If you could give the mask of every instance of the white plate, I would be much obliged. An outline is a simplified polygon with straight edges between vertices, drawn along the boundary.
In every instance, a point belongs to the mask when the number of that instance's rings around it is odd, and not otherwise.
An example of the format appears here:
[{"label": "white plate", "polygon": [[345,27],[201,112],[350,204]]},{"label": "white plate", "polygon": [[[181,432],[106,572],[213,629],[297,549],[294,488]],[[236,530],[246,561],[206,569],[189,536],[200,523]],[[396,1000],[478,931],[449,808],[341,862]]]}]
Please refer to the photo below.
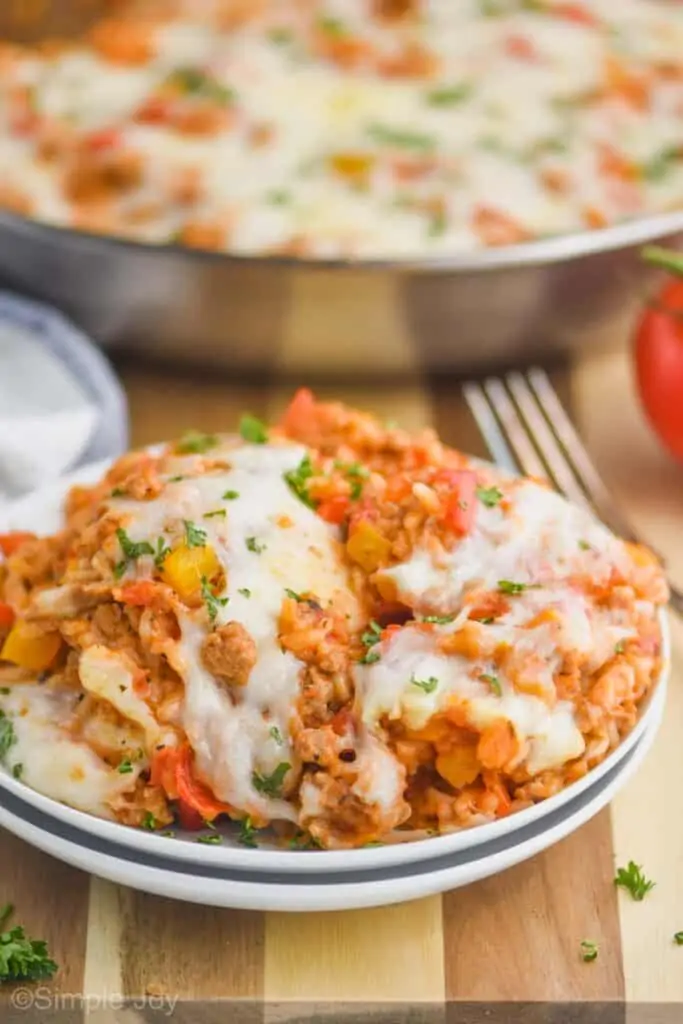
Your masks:
[{"label": "white plate", "polygon": [[466,850],[411,864],[392,866],[350,874],[338,872],[289,874],[283,883],[282,875],[181,863],[170,858],[134,852],[127,847],[69,827],[5,792],[0,805],[0,825],[47,853],[78,868],[111,881],[150,893],[204,905],[263,911],[311,912],[356,909],[402,902],[465,886],[500,872],[530,858],[572,833],[606,806],[637,769],[654,741],[661,718],[662,702],[657,703],[658,716],[651,721],[641,739],[622,760],[592,786],[541,821],[534,822],[510,834]]},{"label": "white plate", "polygon": [[[175,830],[176,838],[169,838],[94,817],[59,803],[29,788],[0,768],[0,792],[5,791],[59,822],[107,841],[125,846],[143,855],[158,855],[187,863],[238,870],[296,873],[302,871],[302,857],[307,872],[354,872],[410,863],[457,853],[517,832],[534,823],[541,822],[587,790],[609,773],[629,754],[653,721],[658,720],[664,702],[669,664],[669,633],[666,615],[662,613],[663,669],[659,680],[645,703],[638,723],[616,750],[584,777],[555,795],[529,808],[494,822],[438,836],[362,849],[338,851],[285,851],[264,834],[259,840],[259,848],[246,848],[237,842],[237,828],[229,824],[219,826],[224,843],[214,846],[196,843],[196,834]],[[62,504],[66,491],[76,483],[87,484],[98,480],[110,463],[102,462],[83,468],[54,484],[0,510],[0,530],[27,529],[43,534],[59,529],[62,522]]]}]

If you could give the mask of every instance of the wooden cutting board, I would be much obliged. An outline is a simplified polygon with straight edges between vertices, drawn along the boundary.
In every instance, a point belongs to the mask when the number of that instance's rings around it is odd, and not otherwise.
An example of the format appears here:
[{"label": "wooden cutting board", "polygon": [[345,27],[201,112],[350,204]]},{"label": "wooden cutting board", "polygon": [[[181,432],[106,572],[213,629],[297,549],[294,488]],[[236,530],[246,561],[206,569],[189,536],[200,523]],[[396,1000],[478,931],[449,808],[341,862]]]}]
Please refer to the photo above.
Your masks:
[{"label": "wooden cutting board", "polygon": [[[81,1021],[87,1008],[103,1023],[161,1020],[175,1007],[172,1019],[191,1022],[303,1020],[472,1021],[619,1020],[672,1021],[683,1020],[683,947],[675,946],[672,934],[683,929],[683,811],[680,792],[683,775],[683,628],[673,621],[674,670],[665,722],[652,753],[631,783],[610,808],[565,841],[527,863],[472,887],[396,907],[322,915],[293,915],[205,909],[123,889],[71,869],[0,831],[0,904],[11,900],[30,934],[46,938],[61,969],[54,981],[20,997],[0,993],[0,1020],[5,1024],[44,1020]],[[624,356],[613,354],[581,360],[561,375],[560,386],[605,477],[644,534],[661,548],[683,580],[683,472],[661,452],[640,415]],[[191,426],[209,430],[230,429],[245,408],[265,418],[279,413],[289,394],[287,389],[128,367],[121,368],[131,402],[134,444],[140,445],[176,435]],[[335,395],[413,428],[432,422],[447,442],[482,455],[484,450],[461,400],[457,381],[416,378],[412,385],[322,388],[321,395]],[[614,866],[632,859],[641,864],[657,886],[640,904],[613,887]],[[595,963],[581,962],[578,943],[588,937],[601,948]]]}]

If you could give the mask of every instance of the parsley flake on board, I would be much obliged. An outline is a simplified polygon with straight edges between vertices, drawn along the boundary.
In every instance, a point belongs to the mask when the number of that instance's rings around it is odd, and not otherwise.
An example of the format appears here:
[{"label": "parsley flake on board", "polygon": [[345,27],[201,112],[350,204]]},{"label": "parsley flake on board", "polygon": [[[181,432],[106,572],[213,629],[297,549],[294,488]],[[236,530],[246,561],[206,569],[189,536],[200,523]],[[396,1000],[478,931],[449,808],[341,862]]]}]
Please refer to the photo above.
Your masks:
[{"label": "parsley flake on board", "polygon": [[619,868],[614,879],[615,886],[625,888],[635,901],[642,901],[647,893],[655,886],[656,882],[646,879],[641,865],[636,865],[634,861],[629,861],[626,868]]},{"label": "parsley flake on board", "polygon": [[585,962],[591,962],[597,959],[599,949],[598,944],[590,940],[582,940],[580,944],[580,951],[581,959]]},{"label": "parsley flake on board", "polygon": [[11,691],[9,687],[0,687],[0,695],[7,696],[9,695]]},{"label": "parsley flake on board", "polygon": [[673,939],[675,944],[683,946],[683,931],[679,931],[674,934]]},{"label": "parsley flake on board", "polygon": [[217,435],[204,433],[194,430],[188,430],[181,438],[176,447],[176,452],[180,454],[202,454],[219,444],[219,439]]},{"label": "parsley flake on board", "polygon": [[296,468],[285,472],[283,476],[286,482],[295,495],[306,505],[311,508],[315,508],[316,504],[308,493],[308,481],[315,474],[310,457],[307,453]]},{"label": "parsley flake on board", "polygon": [[0,984],[24,981],[33,981],[52,977],[58,969],[57,965],[50,957],[46,943],[41,940],[34,940],[27,938],[22,927],[16,926],[6,931],[4,930],[14,911],[12,904],[7,904],[0,911]]},{"label": "parsley flake on board", "polygon": [[480,486],[476,490],[476,494],[479,500],[487,507],[495,507],[499,504],[503,497],[502,493],[498,488],[494,486],[487,488]]},{"label": "parsley flake on board", "polygon": [[263,795],[276,798],[281,796],[284,779],[291,767],[288,762],[281,762],[270,775],[265,776],[255,770],[252,775],[252,781],[255,789]]},{"label": "parsley flake on board", "polygon": [[202,576],[201,581],[201,596],[206,606],[210,621],[214,622],[218,614],[219,608],[227,606],[230,597],[219,598],[214,594],[207,576]]},{"label": "parsley flake on board", "polygon": [[268,440],[268,431],[266,425],[256,417],[251,414],[247,413],[241,417],[239,425],[239,432],[242,438],[246,441],[253,444],[265,444]]},{"label": "parsley flake on board", "polygon": [[186,543],[188,548],[197,547],[201,547],[205,545],[207,540],[207,535],[205,531],[199,528],[189,520],[183,520],[185,531],[185,537]]},{"label": "parsley flake on board", "polygon": [[439,684],[438,678],[433,676],[423,680],[418,679],[413,675],[411,678],[411,684],[422,690],[426,694],[431,694],[436,690]]}]

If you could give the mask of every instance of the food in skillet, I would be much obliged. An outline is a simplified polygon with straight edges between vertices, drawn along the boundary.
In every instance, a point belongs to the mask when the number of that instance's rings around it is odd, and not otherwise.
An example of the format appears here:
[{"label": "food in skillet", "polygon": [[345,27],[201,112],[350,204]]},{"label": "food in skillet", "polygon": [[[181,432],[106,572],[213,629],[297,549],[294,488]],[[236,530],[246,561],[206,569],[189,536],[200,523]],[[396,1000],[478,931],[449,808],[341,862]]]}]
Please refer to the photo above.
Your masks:
[{"label": "food in skillet", "polygon": [[206,250],[318,257],[402,257],[461,252],[600,227],[648,213],[680,208],[683,197],[683,149],[680,128],[683,105],[683,6],[658,0],[314,0],[185,0],[134,6],[120,2],[78,45],[0,46],[0,206],[57,225],[155,243],[175,242]]},{"label": "food in skillet", "polygon": [[130,825],[164,829],[176,816],[188,828],[224,816],[243,822],[243,836],[272,823],[281,833],[331,848],[361,846],[402,828],[444,830],[494,820],[556,793],[603,760],[633,725],[661,666],[661,637],[657,613],[668,597],[662,571],[650,551],[617,540],[588,514],[534,480],[510,478],[445,446],[428,430],[415,437],[342,405],[321,403],[302,389],[276,428],[245,416],[239,437],[190,434],[160,453],[134,452],[116,461],[100,484],[69,493],[64,530],[51,538],[5,535],[1,584],[3,753],[7,770],[20,763],[24,783],[74,807]]}]

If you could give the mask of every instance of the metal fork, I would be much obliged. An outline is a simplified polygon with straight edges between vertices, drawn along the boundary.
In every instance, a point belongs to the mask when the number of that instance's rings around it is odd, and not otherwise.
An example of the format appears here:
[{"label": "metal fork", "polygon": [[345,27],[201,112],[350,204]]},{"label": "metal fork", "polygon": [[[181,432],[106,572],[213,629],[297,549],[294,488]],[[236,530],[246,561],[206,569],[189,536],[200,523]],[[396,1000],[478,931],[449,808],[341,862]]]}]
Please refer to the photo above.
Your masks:
[{"label": "metal fork", "polygon": [[[561,403],[546,372],[535,366],[524,372],[516,371],[508,373],[505,377],[466,382],[463,386],[464,395],[489,451],[498,465],[507,470],[550,479],[558,491],[571,500],[594,511],[602,522],[626,540],[641,544],[641,540],[608,491]],[[671,606],[683,616],[683,592],[670,583]],[[665,559],[655,551],[664,565]]]}]

